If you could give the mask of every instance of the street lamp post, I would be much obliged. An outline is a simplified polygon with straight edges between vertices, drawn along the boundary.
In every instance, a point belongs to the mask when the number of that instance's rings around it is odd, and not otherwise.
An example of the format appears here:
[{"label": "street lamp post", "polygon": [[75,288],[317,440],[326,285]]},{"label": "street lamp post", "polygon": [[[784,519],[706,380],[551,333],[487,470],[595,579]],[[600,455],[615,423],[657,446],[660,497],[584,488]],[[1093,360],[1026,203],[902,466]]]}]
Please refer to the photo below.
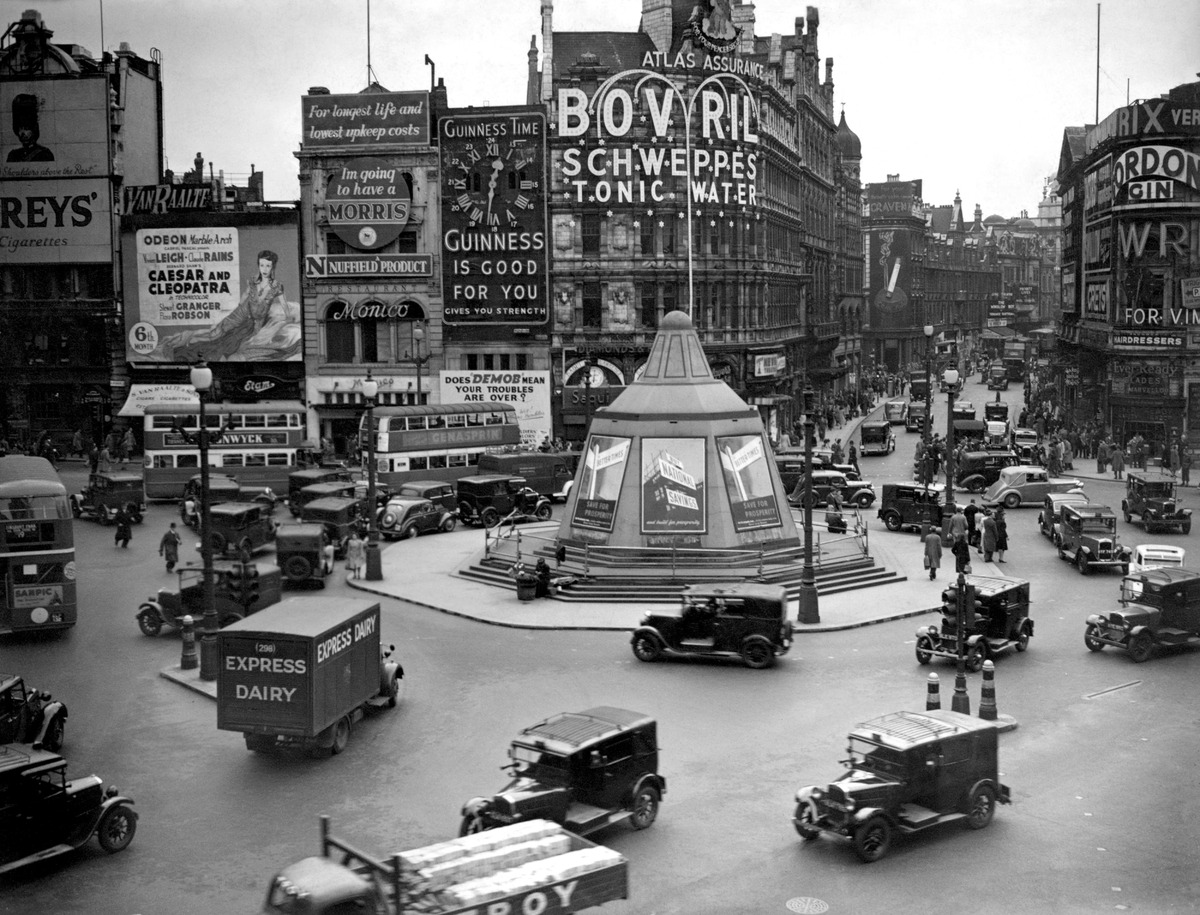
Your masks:
[{"label": "street lamp post", "polygon": [[425,336],[424,322],[415,322],[411,332],[412,336],[413,346],[411,355],[406,351],[407,360],[413,363],[416,369],[416,389],[414,403],[418,405],[422,403],[422,367],[430,360],[430,356],[427,352],[423,357],[421,351]]},{"label": "street lamp post", "polygon": [[[920,466],[921,478],[925,488],[926,518],[926,527],[931,523],[929,505],[929,485],[932,475],[932,461],[930,450],[932,427],[932,339],[934,331],[933,325],[925,325],[923,330],[926,341],[925,352],[925,415],[922,428],[923,456]],[[922,536],[928,531],[923,527]]]},{"label": "street lamp post", "polygon": [[952,711],[970,715],[970,703],[967,691],[965,671],[965,615],[968,609],[967,585],[964,573],[959,572],[957,577],[956,600],[956,642],[957,640],[955,685],[952,700]]},{"label": "street lamp post", "polygon": [[367,507],[367,541],[365,549],[366,567],[365,579],[372,582],[382,580],[381,557],[378,539],[377,517],[376,467],[375,452],[376,432],[373,414],[379,384],[372,378],[369,370],[366,378],[362,385],[362,393],[366,403],[367,419],[367,450],[368,472]]},{"label": "street lamp post", "polygon": [[953,413],[956,394],[956,387],[959,382],[959,373],[956,369],[952,368],[945,371],[943,378],[948,388],[948,410],[945,469],[946,473],[946,494],[948,503],[953,502],[953,483],[955,466],[954,447],[954,417]]},{"label": "street lamp post", "polygon": [[805,484],[803,502],[804,563],[799,591],[798,621],[802,623],[815,624],[820,622],[818,594],[815,583],[815,573],[813,565],[812,546],[813,535],[812,526],[813,493],[812,484],[812,451],[814,432],[813,410],[814,392],[806,379],[803,395],[804,421]]}]

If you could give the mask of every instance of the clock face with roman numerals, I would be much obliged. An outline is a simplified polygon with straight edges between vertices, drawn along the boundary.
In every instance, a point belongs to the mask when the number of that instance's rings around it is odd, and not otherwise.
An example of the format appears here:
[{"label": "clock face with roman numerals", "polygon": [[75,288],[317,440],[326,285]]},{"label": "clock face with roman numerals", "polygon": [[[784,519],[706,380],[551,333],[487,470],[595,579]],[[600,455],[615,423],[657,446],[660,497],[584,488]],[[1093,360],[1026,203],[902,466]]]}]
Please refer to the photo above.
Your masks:
[{"label": "clock face with roman numerals", "polygon": [[529,212],[533,211],[539,194],[540,177],[534,169],[538,151],[527,140],[504,137],[483,137],[467,141],[450,160],[444,189],[451,203],[451,209],[464,214],[472,227],[485,227],[497,232],[518,227]]}]

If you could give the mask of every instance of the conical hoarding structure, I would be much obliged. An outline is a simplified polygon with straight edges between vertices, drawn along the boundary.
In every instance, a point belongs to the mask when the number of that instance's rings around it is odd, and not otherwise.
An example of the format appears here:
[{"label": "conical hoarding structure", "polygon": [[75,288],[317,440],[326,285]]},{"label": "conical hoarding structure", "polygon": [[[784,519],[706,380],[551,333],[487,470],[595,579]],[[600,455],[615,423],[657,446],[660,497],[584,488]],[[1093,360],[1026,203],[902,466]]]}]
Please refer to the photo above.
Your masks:
[{"label": "conical hoarding structure", "polygon": [[[581,466],[568,499],[559,531],[559,542],[580,547],[586,544],[615,548],[780,549],[797,546],[798,536],[760,415],[723,382],[714,378],[689,317],[677,310],[664,316],[643,373],[612,404],[593,413]],[[630,550],[629,559],[636,562],[636,551]]]}]

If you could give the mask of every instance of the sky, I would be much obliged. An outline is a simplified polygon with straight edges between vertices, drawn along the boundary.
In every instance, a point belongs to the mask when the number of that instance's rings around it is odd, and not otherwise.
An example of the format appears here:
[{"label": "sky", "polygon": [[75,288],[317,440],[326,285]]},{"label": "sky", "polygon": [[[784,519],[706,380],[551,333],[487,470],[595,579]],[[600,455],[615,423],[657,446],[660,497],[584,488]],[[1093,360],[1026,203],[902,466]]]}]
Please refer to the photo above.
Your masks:
[{"label": "sky", "polygon": [[[978,202],[985,215],[1035,215],[1047,178],[1056,171],[1064,126],[1095,123],[1097,93],[1097,9],[1099,5],[1099,110],[1101,119],[1130,100],[1150,98],[1197,78],[1200,4],[1194,0],[906,0],[828,0],[819,3],[818,53],[834,60],[835,118],[842,109],[863,144],[863,183],[884,181],[889,174],[923,181],[925,202],[945,206],[960,192],[968,216]],[[80,43],[96,56],[125,42],[142,57],[157,49],[163,60],[166,165],[178,173],[191,169],[197,151],[232,184],[243,185],[252,167],[263,172],[267,200],[297,200],[301,98],[311,86],[326,86],[333,94],[358,92],[372,80],[393,91],[422,90],[431,85],[427,54],[446,85],[450,106],[524,104],[530,37],[540,36],[540,0],[370,0],[355,0],[23,0],[3,3],[5,27],[27,8],[39,9],[56,42]],[[637,31],[642,0],[553,0],[556,31]],[[807,6],[793,0],[756,0],[756,35],[791,34]]]}]

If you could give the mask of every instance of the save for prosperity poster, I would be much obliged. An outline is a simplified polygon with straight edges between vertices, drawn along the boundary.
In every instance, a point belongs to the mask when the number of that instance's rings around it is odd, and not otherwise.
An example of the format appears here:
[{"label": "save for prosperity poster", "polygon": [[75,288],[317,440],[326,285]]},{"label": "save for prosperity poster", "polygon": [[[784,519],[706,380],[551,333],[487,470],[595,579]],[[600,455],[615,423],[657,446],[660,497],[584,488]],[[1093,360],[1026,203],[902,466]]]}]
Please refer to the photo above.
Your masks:
[{"label": "save for prosperity poster", "polygon": [[782,523],[767,460],[767,449],[761,434],[718,437],[717,446],[735,530],[739,532],[778,526]]},{"label": "save for prosperity poster", "polygon": [[630,451],[631,438],[593,435],[589,438],[583,457],[572,524],[579,527],[612,532],[617,504]]}]

